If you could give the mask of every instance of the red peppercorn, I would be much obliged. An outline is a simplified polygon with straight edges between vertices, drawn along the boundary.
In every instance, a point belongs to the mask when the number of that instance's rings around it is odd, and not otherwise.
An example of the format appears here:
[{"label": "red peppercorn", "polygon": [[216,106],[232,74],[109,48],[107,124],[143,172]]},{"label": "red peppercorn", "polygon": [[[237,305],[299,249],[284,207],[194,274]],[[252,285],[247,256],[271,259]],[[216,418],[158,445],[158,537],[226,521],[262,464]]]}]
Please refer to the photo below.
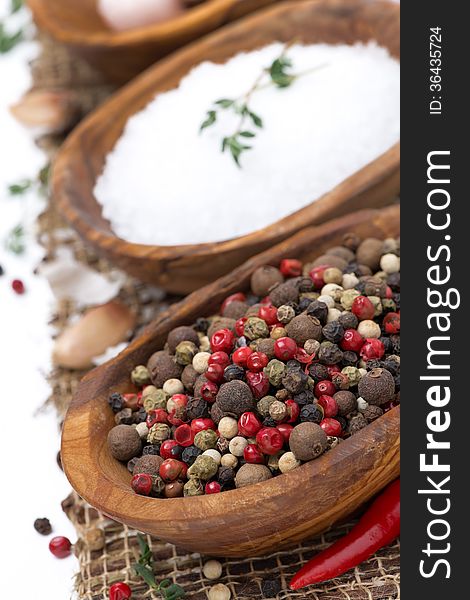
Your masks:
[{"label": "red peppercorn", "polygon": [[224,368],[230,363],[230,359],[227,353],[223,351],[219,351],[211,354],[209,358],[208,363],[210,365],[215,364],[220,365]]},{"label": "red peppercorn", "polygon": [[394,298],[393,297],[393,292],[390,286],[387,286],[386,289],[386,293],[385,297],[388,299]]},{"label": "red peppercorn", "polygon": [[210,381],[217,384],[222,382],[224,377],[224,367],[219,364],[209,364],[207,369],[205,373],[205,377]]},{"label": "red peppercorn", "polygon": [[362,347],[364,343],[364,338],[360,335],[358,331],[354,329],[347,329],[344,333],[343,337],[340,343],[340,347],[345,351],[359,352]]},{"label": "red peppercorn", "polygon": [[247,320],[247,317],[242,317],[236,321],[235,326],[235,331],[238,337],[240,337],[244,336],[244,326]]},{"label": "red peppercorn", "polygon": [[171,458],[163,461],[163,462],[160,466],[159,473],[163,480],[168,482],[173,481],[180,478],[185,478],[187,470],[187,466],[184,462]]},{"label": "red peppercorn", "polygon": [[299,277],[302,273],[302,264],[300,260],[294,259],[283,259],[280,264],[279,268],[282,274],[286,277]]},{"label": "red peppercorn", "polygon": [[286,337],[281,338],[277,339],[274,345],[274,354],[279,360],[286,361],[293,359],[296,355],[298,348],[296,342],[292,338]]},{"label": "red peppercorn", "polygon": [[287,423],[281,423],[276,426],[276,429],[280,432],[284,439],[285,443],[288,443],[291,434],[293,430],[293,426]]},{"label": "red peppercorn", "polygon": [[247,366],[247,362],[248,358],[253,352],[253,350],[247,346],[236,349],[232,356],[232,361],[236,364],[244,368],[248,367]]},{"label": "red peppercorn", "polygon": [[244,412],[240,417],[238,421],[238,429],[240,434],[246,437],[251,437],[255,436],[257,432],[261,429],[262,425],[260,421],[253,412]]},{"label": "red peppercorn", "polygon": [[215,402],[216,396],[218,392],[218,387],[213,381],[208,381],[201,385],[200,391],[201,397],[208,402],[211,403]]},{"label": "red peppercorn", "polygon": [[256,437],[256,441],[260,449],[264,454],[271,455],[277,454],[283,447],[284,443],[284,438],[280,431],[276,428],[272,427],[264,427],[257,433]]},{"label": "red peppercorn", "polygon": [[250,371],[258,372],[265,368],[269,362],[269,358],[265,353],[261,352],[254,352],[248,356],[247,362],[247,366]]},{"label": "red peppercorn", "polygon": [[273,304],[271,302],[270,296],[268,295],[261,299],[259,303],[262,305],[269,305]]},{"label": "red peppercorn", "polygon": [[213,420],[209,418],[197,418],[192,420],[190,426],[195,436],[199,432],[205,430],[211,429],[216,431],[216,426]]},{"label": "red peppercorn", "polygon": [[146,496],[150,494],[152,487],[152,479],[150,475],[146,473],[141,473],[133,476],[131,482],[131,486],[135,493]]},{"label": "red peppercorn", "polygon": [[259,318],[264,320],[268,326],[274,325],[278,321],[277,314],[277,308],[271,305],[265,305],[260,307],[258,314]]},{"label": "red peppercorn", "polygon": [[325,271],[330,265],[321,265],[312,269],[309,273],[309,275],[316,289],[321,289],[325,284],[323,277]]},{"label": "red peppercorn", "polygon": [[159,423],[163,423],[168,424],[168,412],[163,409],[153,409],[148,412],[146,420],[147,427],[150,429],[154,424]]},{"label": "red peppercorn", "polygon": [[128,600],[131,598],[132,594],[131,588],[123,582],[119,582],[112,584],[109,590],[109,600]]},{"label": "red peppercorn", "polygon": [[338,437],[342,435],[342,428],[340,422],[333,418],[324,418],[320,423],[320,427],[324,430],[328,437],[329,436]]},{"label": "red peppercorn", "polygon": [[25,287],[23,281],[19,279],[16,279],[12,280],[11,285],[12,288],[15,293],[20,295],[24,294],[25,290]]},{"label": "red peppercorn", "polygon": [[314,393],[317,398],[323,395],[328,395],[332,396],[337,391],[335,385],[331,381],[327,380],[322,380],[316,384],[314,389]]},{"label": "red peppercorn", "polygon": [[221,491],[221,484],[216,481],[212,481],[205,484],[205,494],[209,494],[220,493]]},{"label": "red peppercorn", "polygon": [[232,331],[228,329],[222,329],[215,332],[212,336],[210,342],[212,352],[223,351],[227,353],[230,353],[234,345],[235,337]]},{"label": "red peppercorn", "polygon": [[256,444],[248,444],[244,449],[244,459],[247,463],[258,464],[264,464],[265,459],[263,454],[260,450]]},{"label": "red peppercorn", "polygon": [[191,428],[189,424],[183,424],[176,428],[173,435],[174,439],[180,446],[187,447],[192,445],[194,440],[195,435]]},{"label": "red peppercorn", "polygon": [[341,371],[340,367],[336,364],[335,365],[331,365],[327,366],[327,369],[329,378],[332,378],[333,376],[334,375],[341,372]]},{"label": "red peppercorn", "polygon": [[352,304],[351,311],[360,320],[368,320],[373,319],[375,312],[374,306],[367,296],[359,296],[354,299]]},{"label": "red peppercorn", "polygon": [[400,313],[390,312],[384,317],[383,322],[384,328],[386,333],[391,334],[396,334],[400,332]]},{"label": "red peppercorn", "polygon": [[176,452],[179,456],[180,449],[180,445],[174,440],[170,439],[163,441],[160,447],[160,456],[164,459],[174,458]]},{"label": "red peppercorn", "polygon": [[177,427],[181,425],[186,422],[181,417],[181,413],[179,410],[175,409],[168,414],[168,423]]},{"label": "red peppercorn", "polygon": [[304,364],[309,364],[313,361],[314,357],[314,354],[311,355],[306,352],[303,348],[298,348],[295,357],[296,360]]},{"label": "red peppercorn", "polygon": [[57,558],[62,559],[68,557],[71,553],[71,549],[72,545],[70,541],[67,537],[61,536],[56,536],[51,539],[49,543],[49,549],[52,554]]},{"label": "red peppercorn", "polygon": [[188,400],[188,396],[185,394],[174,394],[169,398],[167,409],[171,410],[175,410],[177,408],[185,408],[187,405]]},{"label": "red peppercorn", "polygon": [[245,294],[241,292],[237,292],[227,297],[224,301],[221,307],[221,312],[223,313],[225,308],[230,304],[235,301],[243,302],[247,299],[246,298]]},{"label": "red peppercorn", "polygon": [[286,420],[287,423],[292,423],[298,420],[300,413],[300,408],[298,404],[294,400],[290,399],[284,401],[288,411],[288,416]]},{"label": "red peppercorn", "polygon": [[268,394],[269,388],[269,381],[266,375],[262,372],[254,372],[248,371],[246,375],[247,382],[254,396],[259,399],[263,397]]},{"label": "red peppercorn", "polygon": [[331,396],[327,395],[323,395],[318,398],[318,404],[323,408],[324,416],[328,418],[336,416],[338,412],[338,406],[336,400]]},{"label": "red peppercorn", "polygon": [[365,361],[376,359],[381,359],[385,352],[384,344],[378,339],[374,338],[367,338],[364,343],[361,349],[360,354],[361,358]]}]

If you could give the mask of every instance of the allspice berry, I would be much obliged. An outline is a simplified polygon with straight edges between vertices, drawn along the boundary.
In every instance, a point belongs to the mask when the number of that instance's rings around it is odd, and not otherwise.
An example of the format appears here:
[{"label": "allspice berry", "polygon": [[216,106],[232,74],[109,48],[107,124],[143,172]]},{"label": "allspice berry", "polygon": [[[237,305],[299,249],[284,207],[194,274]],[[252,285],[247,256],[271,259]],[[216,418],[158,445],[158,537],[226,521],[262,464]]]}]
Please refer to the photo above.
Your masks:
[{"label": "allspice berry", "polygon": [[179,481],[173,481],[165,485],[164,492],[164,496],[167,498],[174,498],[183,496],[184,484]]},{"label": "allspice berry", "polygon": [[278,284],[270,291],[269,296],[272,303],[275,307],[279,307],[293,302],[297,302],[299,298],[299,292],[297,288],[289,282],[287,282]]},{"label": "allspice berry", "polygon": [[164,383],[169,379],[175,378],[179,379],[181,375],[183,368],[181,365],[177,364],[173,356],[171,356],[167,351],[156,351],[150,358],[147,364],[147,367],[149,371],[152,382],[156,388],[162,388]]},{"label": "allspice berry", "polygon": [[293,338],[300,347],[303,347],[306,341],[310,339],[321,340],[322,332],[322,327],[318,318],[305,314],[300,314],[292,319],[286,326],[287,336]]},{"label": "allspice berry", "polygon": [[263,297],[267,296],[271,288],[276,284],[284,282],[284,278],[279,269],[269,265],[265,265],[255,270],[251,278],[251,289],[256,296]]},{"label": "allspice berry", "polygon": [[231,318],[225,317],[215,316],[211,321],[207,334],[209,339],[210,339],[215,332],[221,329],[228,329],[234,332],[236,320]]},{"label": "allspice berry", "polygon": [[265,354],[269,359],[273,359],[275,355],[274,352],[275,340],[269,337],[270,338],[261,338],[257,340],[257,351]]},{"label": "allspice berry", "polygon": [[381,368],[374,368],[363,376],[359,382],[358,387],[359,394],[364,400],[370,404],[380,406],[392,400],[395,392],[395,382],[393,376],[388,370]]},{"label": "allspice berry", "polygon": [[193,342],[197,346],[199,346],[199,338],[196,331],[192,327],[186,326],[179,326],[172,330],[168,335],[167,341],[169,350],[171,354],[174,354],[178,344],[184,341],[189,341]]},{"label": "allspice berry", "polygon": [[355,395],[351,392],[346,390],[342,390],[337,392],[333,395],[338,407],[338,414],[341,416],[345,416],[356,410],[357,410],[357,401]]},{"label": "allspice berry", "polygon": [[350,419],[348,427],[348,432],[352,435],[356,433],[360,430],[367,426],[368,422],[364,416],[360,413],[359,413]]},{"label": "allspice berry", "polygon": [[224,584],[219,583],[213,586],[209,589],[208,594],[208,600],[230,600],[232,596],[230,589]]},{"label": "allspice berry", "polygon": [[223,312],[223,317],[229,318],[237,320],[244,316],[249,307],[246,302],[238,301],[234,300],[228,304],[225,308]]},{"label": "allspice berry", "polygon": [[158,475],[160,467],[163,461],[161,457],[157,455],[145,455],[136,460],[133,470],[133,475],[137,474],[146,473],[150,475]]},{"label": "allspice berry", "polygon": [[309,461],[318,457],[326,450],[328,446],[326,434],[318,424],[311,422],[304,422],[294,427],[290,436],[289,441],[290,450],[293,452],[297,460],[305,461]]},{"label": "allspice berry", "polygon": [[374,271],[378,271],[381,255],[382,257],[383,245],[383,241],[376,238],[367,238],[361,242],[361,243],[357,249],[356,255],[356,259],[358,263],[368,266]]},{"label": "allspice berry", "polygon": [[193,392],[194,388],[194,384],[199,374],[194,368],[192,364],[186,366],[183,371],[181,375],[181,380],[185,388],[191,393]]},{"label": "allspice berry", "polygon": [[366,419],[368,423],[369,423],[373,421],[379,417],[383,415],[383,409],[378,406],[374,405],[369,405],[363,410],[362,414]]},{"label": "allspice berry", "polygon": [[254,464],[246,463],[240,467],[235,478],[235,484],[237,488],[241,488],[264,481],[272,478],[272,474],[270,470],[267,466],[260,464]]},{"label": "allspice berry", "polygon": [[253,410],[254,406],[254,402],[253,395],[249,386],[245,382],[238,380],[234,380],[221,385],[216,397],[216,404],[222,412],[229,416],[232,415],[239,417],[245,412]]},{"label": "allspice berry", "polygon": [[107,439],[109,450],[114,458],[120,461],[127,461],[136,456],[140,453],[142,446],[140,437],[135,428],[129,425],[117,425],[109,431]]}]

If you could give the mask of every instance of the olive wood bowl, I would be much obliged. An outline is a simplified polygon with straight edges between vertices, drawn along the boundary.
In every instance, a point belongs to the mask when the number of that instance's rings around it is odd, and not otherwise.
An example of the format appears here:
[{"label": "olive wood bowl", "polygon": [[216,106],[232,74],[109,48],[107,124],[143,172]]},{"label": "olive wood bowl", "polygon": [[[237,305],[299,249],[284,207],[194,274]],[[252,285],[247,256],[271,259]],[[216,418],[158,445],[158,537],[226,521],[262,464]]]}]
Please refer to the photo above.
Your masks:
[{"label": "olive wood bowl", "polygon": [[179,16],[164,22],[121,32],[112,30],[103,20],[97,9],[97,0],[27,0],[35,21],[39,28],[54,40],[67,46],[71,51],[85,59],[100,71],[106,81],[116,84],[126,83],[160,58],[224,25],[260,8],[271,4],[277,0],[207,0],[201,4],[187,10]]},{"label": "olive wood bowl", "polygon": [[399,474],[399,406],[393,409],[316,460],[309,462],[291,472],[243,489],[196,497],[171,499],[153,499],[137,495],[130,488],[131,476],[126,467],[111,456],[107,446],[107,433],[115,424],[107,399],[111,391],[123,393],[133,391],[128,376],[134,366],[146,363],[150,355],[163,347],[168,333],[176,326],[193,323],[197,317],[215,314],[226,296],[248,288],[251,274],[259,266],[266,264],[277,265],[284,256],[309,260],[321,255],[326,248],[340,243],[344,233],[355,230],[361,237],[374,236],[382,238],[397,235],[399,230],[399,208],[395,205],[384,209],[362,211],[339,218],[321,226],[308,228],[265,252],[254,257],[229,274],[192,294],[157,317],[131,345],[117,357],[86,375],[80,384],[66,416],[62,437],[62,461],[67,478],[81,497],[111,518],[192,551],[219,556],[250,556],[291,545],[326,530],[355,511]]},{"label": "olive wood bowl", "polygon": [[173,246],[159,246],[130,243],[118,238],[102,215],[101,208],[93,194],[96,179],[102,171],[106,157],[120,136],[129,117],[146,106],[156,93],[174,88],[188,71],[203,60],[222,62],[242,50],[251,50],[276,40],[287,41],[295,37],[304,42],[353,43],[358,40],[376,39],[398,57],[399,51],[399,8],[394,4],[377,0],[312,0],[283,3],[258,13],[209,36],[156,65],[109,100],[77,127],[62,147],[56,159],[52,177],[53,195],[64,217],[97,252],[141,280],[156,284],[173,293],[188,293],[225,274],[248,258],[283,240],[302,228],[363,208],[375,208],[389,204],[399,191],[399,143],[316,201],[265,228],[240,237],[221,242]]}]

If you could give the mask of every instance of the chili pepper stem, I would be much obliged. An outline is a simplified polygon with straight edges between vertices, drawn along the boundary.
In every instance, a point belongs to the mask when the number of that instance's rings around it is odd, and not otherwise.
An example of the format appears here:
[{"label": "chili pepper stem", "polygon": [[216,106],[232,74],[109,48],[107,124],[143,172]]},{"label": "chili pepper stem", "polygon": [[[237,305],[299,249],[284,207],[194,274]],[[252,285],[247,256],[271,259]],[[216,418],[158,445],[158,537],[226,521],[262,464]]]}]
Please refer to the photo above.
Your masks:
[{"label": "chili pepper stem", "polygon": [[363,516],[348,534],[306,563],[302,569],[294,575],[290,583],[290,589],[295,590],[331,579],[344,573],[367,559],[378,550],[392,542],[399,535],[400,525],[400,480],[398,479],[392,483],[377,497]]}]

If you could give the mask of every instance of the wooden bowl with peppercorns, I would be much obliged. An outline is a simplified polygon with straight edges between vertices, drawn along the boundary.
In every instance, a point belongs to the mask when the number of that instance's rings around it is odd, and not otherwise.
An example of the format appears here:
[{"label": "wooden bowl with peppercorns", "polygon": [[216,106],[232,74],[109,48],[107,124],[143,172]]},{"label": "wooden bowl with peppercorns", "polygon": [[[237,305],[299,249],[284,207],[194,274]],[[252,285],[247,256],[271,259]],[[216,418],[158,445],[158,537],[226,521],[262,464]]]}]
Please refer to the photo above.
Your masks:
[{"label": "wooden bowl with peppercorns", "polygon": [[147,245],[127,242],[117,236],[105,218],[93,191],[106,159],[120,137],[130,117],[144,108],[158,93],[174,89],[192,68],[204,61],[224,62],[241,51],[250,51],[275,41],[288,42],[295,38],[306,43],[352,43],[359,41],[376,40],[395,57],[399,57],[399,6],[387,1],[352,0],[308,1],[282,3],[233,24],[176,53],[153,67],[105,103],[77,127],[59,151],[52,173],[52,191],[59,208],[66,219],[95,250],[126,271],[144,281],[156,284],[172,293],[188,293],[225,274],[255,254],[268,248],[307,226],[322,223],[346,213],[364,208],[378,208],[390,203],[397,195],[399,188],[399,143],[393,147],[327,193],[307,206],[264,228],[236,238],[218,242],[167,246]]},{"label": "wooden bowl with peppercorns", "polygon": [[35,21],[41,30],[86,60],[100,71],[105,80],[115,84],[123,84],[130,80],[159,59],[180,47],[201,37],[220,27],[275,1],[273,0],[207,0],[183,2],[188,8],[180,14],[166,21],[124,31],[113,31],[105,22],[99,13],[96,0],[81,0],[78,7],[75,0],[27,0]]},{"label": "wooden bowl with peppercorns", "polygon": [[106,438],[116,423],[108,402],[111,392],[121,394],[136,391],[128,376],[137,365],[145,365],[151,355],[163,348],[169,333],[179,326],[193,324],[198,318],[217,313],[226,296],[248,289],[253,272],[263,265],[277,265],[286,257],[310,261],[322,256],[326,249],[340,243],[345,233],[353,232],[362,238],[373,237],[383,239],[397,236],[399,231],[399,207],[395,205],[383,209],[360,211],[305,230],[251,259],[224,277],[192,294],[157,317],[139,337],[119,356],[89,373],[82,381],[67,413],[62,433],[62,462],[68,478],[79,495],[110,518],[193,551],[220,556],[250,556],[292,545],[326,530],[358,509],[399,474],[399,406],[393,408],[316,459],[266,481],[238,489],[192,497],[158,499],[135,494],[130,485],[132,477],[126,466],[113,457]]}]

